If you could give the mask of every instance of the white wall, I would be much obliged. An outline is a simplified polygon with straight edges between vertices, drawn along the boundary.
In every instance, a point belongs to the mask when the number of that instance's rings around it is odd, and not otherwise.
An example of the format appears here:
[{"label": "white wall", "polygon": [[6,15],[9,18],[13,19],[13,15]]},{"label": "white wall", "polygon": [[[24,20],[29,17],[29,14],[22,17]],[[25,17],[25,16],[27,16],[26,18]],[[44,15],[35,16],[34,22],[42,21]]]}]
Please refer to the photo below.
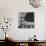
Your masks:
[{"label": "white wall", "polygon": [[[18,40],[26,40],[30,37],[31,37],[35,34],[36,34],[38,39],[41,40],[46,40],[45,35],[46,34],[45,31],[45,18],[46,12],[45,14],[46,10],[45,6],[39,8],[35,8],[31,7],[28,0],[0,0],[0,17],[6,16],[7,17],[13,17],[13,20],[12,25],[10,31],[7,32],[9,33]],[[22,11],[23,12],[34,12],[35,14],[35,28],[33,29],[19,29],[18,26],[18,13]],[[0,30],[0,35],[3,35],[1,33],[3,32],[1,31]],[[0,39],[2,39],[2,36],[0,36]]]}]

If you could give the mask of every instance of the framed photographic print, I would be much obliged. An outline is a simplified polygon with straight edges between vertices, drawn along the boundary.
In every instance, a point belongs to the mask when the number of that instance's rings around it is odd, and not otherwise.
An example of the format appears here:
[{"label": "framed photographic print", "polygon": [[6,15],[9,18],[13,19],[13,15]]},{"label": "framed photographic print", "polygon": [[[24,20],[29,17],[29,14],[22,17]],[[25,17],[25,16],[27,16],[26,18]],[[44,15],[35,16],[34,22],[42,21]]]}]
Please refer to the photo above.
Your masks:
[{"label": "framed photographic print", "polygon": [[20,16],[17,18],[19,18],[18,22],[19,20],[18,24],[18,28],[34,28],[34,12],[20,12],[18,16]]}]

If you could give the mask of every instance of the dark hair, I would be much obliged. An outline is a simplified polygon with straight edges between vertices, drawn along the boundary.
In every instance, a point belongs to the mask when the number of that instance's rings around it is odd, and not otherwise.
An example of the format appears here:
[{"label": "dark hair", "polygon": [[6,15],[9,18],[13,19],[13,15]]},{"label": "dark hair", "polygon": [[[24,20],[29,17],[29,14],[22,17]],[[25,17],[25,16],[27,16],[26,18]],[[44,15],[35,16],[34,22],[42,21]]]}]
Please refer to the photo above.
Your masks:
[{"label": "dark hair", "polygon": [[33,36],[36,37],[36,35]]}]

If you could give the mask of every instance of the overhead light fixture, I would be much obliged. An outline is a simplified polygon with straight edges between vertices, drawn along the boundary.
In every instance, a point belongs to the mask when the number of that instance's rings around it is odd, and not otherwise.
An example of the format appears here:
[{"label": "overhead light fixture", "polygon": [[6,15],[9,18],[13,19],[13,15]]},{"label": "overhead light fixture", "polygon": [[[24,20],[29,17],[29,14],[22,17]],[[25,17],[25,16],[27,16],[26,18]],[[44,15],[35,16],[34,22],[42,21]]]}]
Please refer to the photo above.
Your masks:
[{"label": "overhead light fixture", "polygon": [[29,0],[30,5],[32,5],[32,7],[37,8],[42,5],[43,1],[44,0]]}]

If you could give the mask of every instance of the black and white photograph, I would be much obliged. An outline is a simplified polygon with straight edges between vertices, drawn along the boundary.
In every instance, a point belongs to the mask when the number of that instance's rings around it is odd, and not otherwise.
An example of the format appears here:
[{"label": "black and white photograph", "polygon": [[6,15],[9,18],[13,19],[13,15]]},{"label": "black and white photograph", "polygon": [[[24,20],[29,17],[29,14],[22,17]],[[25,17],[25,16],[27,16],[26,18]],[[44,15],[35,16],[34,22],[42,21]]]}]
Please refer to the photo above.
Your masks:
[{"label": "black and white photograph", "polygon": [[19,23],[18,21],[19,26],[17,27],[22,28],[34,28],[34,12],[20,12],[18,16],[19,16],[18,19]]}]

